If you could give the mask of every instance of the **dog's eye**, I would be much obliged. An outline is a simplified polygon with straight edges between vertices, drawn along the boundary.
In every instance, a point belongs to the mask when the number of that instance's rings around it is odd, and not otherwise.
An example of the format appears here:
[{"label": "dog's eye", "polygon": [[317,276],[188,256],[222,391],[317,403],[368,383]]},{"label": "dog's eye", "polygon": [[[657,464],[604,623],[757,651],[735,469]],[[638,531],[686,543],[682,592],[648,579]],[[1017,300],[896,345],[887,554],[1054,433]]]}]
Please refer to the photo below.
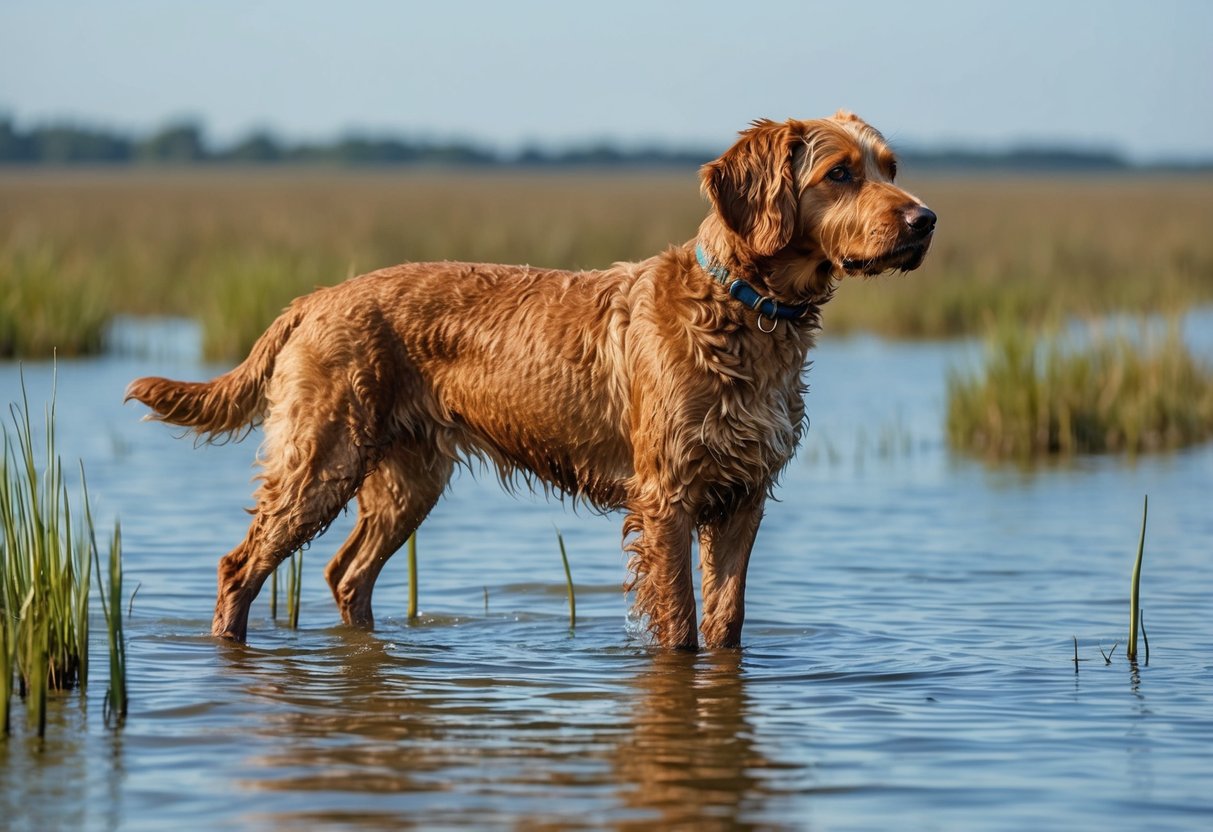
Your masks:
[{"label": "dog's eye", "polygon": [[889,178],[892,182],[896,177],[898,170],[896,162],[889,162]]},{"label": "dog's eye", "polygon": [[852,181],[853,177],[851,172],[845,165],[839,165],[832,168],[827,172],[826,177],[834,182],[843,183]]}]

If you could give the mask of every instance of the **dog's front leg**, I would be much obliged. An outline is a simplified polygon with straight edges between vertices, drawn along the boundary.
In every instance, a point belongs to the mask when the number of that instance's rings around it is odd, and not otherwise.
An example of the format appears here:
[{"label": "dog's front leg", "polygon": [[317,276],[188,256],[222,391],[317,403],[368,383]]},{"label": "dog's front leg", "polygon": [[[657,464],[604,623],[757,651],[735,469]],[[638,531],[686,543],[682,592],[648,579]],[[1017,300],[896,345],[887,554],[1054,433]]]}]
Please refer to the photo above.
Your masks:
[{"label": "dog's front leg", "polygon": [[625,521],[624,532],[628,540],[626,547],[631,555],[629,566],[633,574],[629,587],[635,591],[635,602],[638,612],[647,619],[649,629],[663,647],[696,651],[698,646],[695,603],[692,580],[691,541],[693,524],[690,514],[677,505],[658,504],[633,504]]},{"label": "dog's front leg", "polygon": [[699,534],[704,614],[701,628],[706,646],[710,648],[739,647],[744,617],[744,594],[748,563],[763,511],[762,497],[736,508],[721,518],[700,525]]}]

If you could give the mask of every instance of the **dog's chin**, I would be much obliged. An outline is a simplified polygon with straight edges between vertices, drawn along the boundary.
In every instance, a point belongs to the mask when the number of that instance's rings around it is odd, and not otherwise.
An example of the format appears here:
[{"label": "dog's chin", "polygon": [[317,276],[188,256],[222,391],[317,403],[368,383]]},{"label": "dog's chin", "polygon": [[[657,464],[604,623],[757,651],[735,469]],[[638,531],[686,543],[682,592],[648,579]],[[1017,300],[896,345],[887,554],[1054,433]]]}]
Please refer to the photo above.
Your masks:
[{"label": "dog's chin", "polygon": [[899,245],[887,252],[871,258],[843,257],[835,264],[838,272],[847,275],[855,276],[859,275],[873,276],[892,271],[908,272],[916,269],[922,264],[930,244],[929,239]]}]

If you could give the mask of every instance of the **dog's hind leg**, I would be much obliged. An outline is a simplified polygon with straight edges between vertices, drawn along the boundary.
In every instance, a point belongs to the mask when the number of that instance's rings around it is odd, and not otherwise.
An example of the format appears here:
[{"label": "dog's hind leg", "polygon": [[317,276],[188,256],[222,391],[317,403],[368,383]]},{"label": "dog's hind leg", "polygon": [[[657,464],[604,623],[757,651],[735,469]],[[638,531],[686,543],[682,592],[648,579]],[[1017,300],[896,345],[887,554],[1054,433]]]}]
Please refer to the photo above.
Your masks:
[{"label": "dog's hind leg", "polygon": [[448,483],[454,464],[449,458],[436,455],[423,445],[395,445],[366,478],[358,491],[358,519],[353,531],[325,568],[324,575],[340,610],[342,622],[361,627],[374,627],[375,620],[371,610],[371,595],[383,566],[426,518]]},{"label": "dog's hind leg", "polygon": [[212,632],[217,636],[240,641],[245,640],[249,609],[266,579],[282,561],[328,527],[353,496],[375,454],[354,435],[346,418],[316,418],[316,412],[340,415],[341,406],[320,406],[326,391],[311,390],[312,399],[306,407],[294,396],[293,387],[291,396],[274,409],[266,423],[266,440],[262,452],[264,470],[257,493],[254,517],[244,541],[219,561],[218,590]]},{"label": "dog's hind leg", "polygon": [[373,628],[372,591],[381,569],[426,517],[444,490],[452,472],[454,462],[425,448],[400,444],[389,451],[363,483],[357,494],[359,513],[354,530],[327,566],[324,574],[346,624]]},{"label": "dog's hind leg", "polygon": [[254,518],[244,541],[220,560],[218,571],[218,589],[212,632],[214,636],[245,641],[249,609],[265,581],[279,564],[327,527],[353,495],[354,482],[317,481],[303,488],[289,490],[279,499],[262,501],[254,511]]}]

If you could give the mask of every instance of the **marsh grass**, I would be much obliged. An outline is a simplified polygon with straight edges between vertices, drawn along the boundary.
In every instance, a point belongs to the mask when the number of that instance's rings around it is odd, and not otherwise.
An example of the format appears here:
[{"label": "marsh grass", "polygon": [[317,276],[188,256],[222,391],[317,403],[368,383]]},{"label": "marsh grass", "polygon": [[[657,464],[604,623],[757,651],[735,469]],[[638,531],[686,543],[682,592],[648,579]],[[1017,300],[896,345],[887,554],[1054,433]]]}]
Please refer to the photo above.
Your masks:
[{"label": "marsh grass", "polygon": [[[101,605],[107,628],[107,642],[109,658],[109,685],[106,692],[103,708],[106,724],[119,723],[125,720],[128,708],[126,677],[126,645],[122,620],[123,571],[121,553],[121,528],[116,524],[110,540],[106,573],[102,571],[99,550],[94,538],[90,538],[95,567],[99,576]],[[91,536],[94,526],[90,514],[87,523]],[[108,585],[103,578],[103,574],[108,578]],[[133,604],[133,593],[129,604]]]},{"label": "marsh grass", "polygon": [[981,333],[997,322],[1039,327],[1078,317],[1098,317],[1120,312],[1174,312],[1213,300],[1213,237],[1204,230],[1213,211],[1213,176],[1131,174],[1120,176],[947,176],[910,182],[908,187],[931,205],[941,219],[925,266],[909,275],[844,282],[825,312],[825,331],[869,330],[891,337],[932,338]]},{"label": "marsh grass", "polygon": [[563,535],[557,527],[556,533],[559,549],[563,565],[566,582],[566,588],[569,607],[569,625],[570,631],[575,630],[576,622],[576,604],[574,587],[571,575],[571,571]]},{"label": "marsh grass", "polygon": [[53,397],[46,410],[42,459],[36,450],[29,404],[22,381],[22,402],[10,406],[13,434],[4,425],[3,483],[0,487],[0,517],[3,569],[0,573],[0,611],[4,659],[5,727],[9,727],[8,710],[14,675],[19,693],[25,698],[27,714],[41,736],[45,730],[47,697],[50,690],[86,689],[88,674],[89,592],[94,553],[87,490],[82,477],[83,527],[73,519],[68,490],[55,446],[55,410]]},{"label": "marsh grass", "polygon": [[1030,460],[1087,453],[1126,452],[1130,454],[1175,449],[1213,437],[1213,370],[1196,359],[1183,342],[1176,326],[1160,338],[1142,327],[1135,333],[1108,334],[1094,329],[1084,344],[1053,335],[1040,340],[1005,325],[989,341],[984,366],[974,373],[952,372],[948,382],[947,428],[950,444],[958,449],[993,459]]},{"label": "marsh grass", "polygon": [[285,572],[285,584],[284,591],[285,611],[288,627],[297,630],[302,587],[302,551],[297,551],[284,561],[270,574],[270,595],[269,602],[271,619],[276,621],[278,617],[279,597],[279,572]]},{"label": "marsh grass", "polygon": [[[176,314],[201,319],[207,357],[230,361],[241,357],[264,327],[294,297],[353,275],[404,261],[459,260],[519,263],[564,268],[595,268],[646,257],[692,237],[707,209],[693,171],[595,174],[207,169],[175,172],[1,172],[0,186],[0,355],[45,355],[52,346],[88,351],[100,347],[99,328],[111,314]],[[908,183],[941,217],[927,264],[909,276],[845,281],[824,313],[827,334],[861,329],[898,337],[937,337],[978,332],[992,320],[1038,323],[1068,316],[1132,309],[1170,310],[1213,300],[1213,241],[1204,218],[1213,215],[1213,177],[1124,176],[1101,178],[938,177]]]},{"label": "marsh grass", "polygon": [[56,353],[66,356],[96,353],[101,349],[105,326],[112,314],[112,303],[104,285],[91,279],[90,271],[69,246],[54,243],[26,244],[18,240],[11,240],[0,248],[0,356],[44,356]]},{"label": "marsh grass", "polygon": [[292,629],[298,629],[301,600],[302,574],[303,555],[301,551],[296,551],[285,565],[287,570],[286,601],[286,611],[288,626]]},{"label": "marsh grass", "polygon": [[[408,594],[407,620],[411,622],[417,621],[418,613],[418,594],[419,590],[418,579],[417,531],[415,530],[407,540]],[[486,611],[487,609],[487,588],[486,590]]]},{"label": "marsh grass", "polygon": [[[1145,540],[1148,511],[1148,494],[1143,500],[1143,509],[1141,529],[1135,561],[1131,579],[1129,635],[1126,650],[1127,657],[1130,662],[1136,662],[1138,655],[1138,629],[1141,622],[1140,601],[1140,582]],[[1147,644],[1146,662],[1148,665],[1148,646]]]}]

